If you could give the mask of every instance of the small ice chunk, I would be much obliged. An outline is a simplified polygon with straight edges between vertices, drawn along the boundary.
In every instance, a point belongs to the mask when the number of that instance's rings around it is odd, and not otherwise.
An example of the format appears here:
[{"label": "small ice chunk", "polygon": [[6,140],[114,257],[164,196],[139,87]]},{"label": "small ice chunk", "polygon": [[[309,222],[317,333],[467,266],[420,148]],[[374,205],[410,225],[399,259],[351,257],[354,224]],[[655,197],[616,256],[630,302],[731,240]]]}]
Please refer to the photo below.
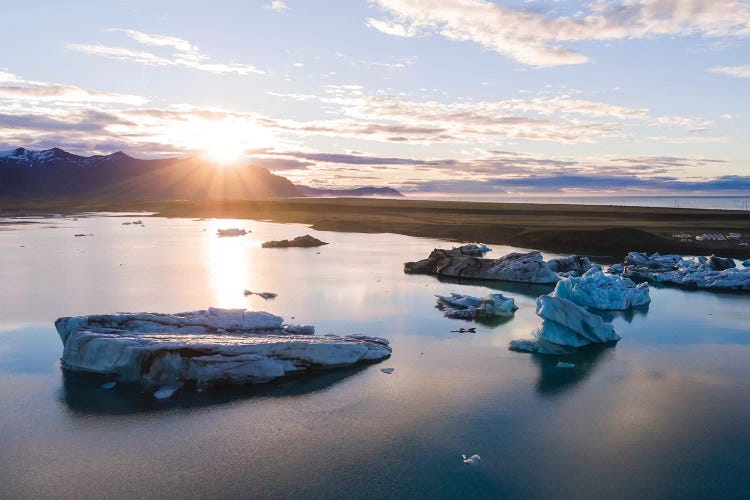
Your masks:
[{"label": "small ice chunk", "polygon": [[103,389],[108,390],[114,388],[116,385],[116,381],[109,381],[111,382],[107,382],[100,385],[100,388]]},{"label": "small ice chunk", "polygon": [[157,391],[154,392],[154,397],[157,399],[166,399],[171,397],[177,391],[178,387],[171,385],[161,386]]},{"label": "small ice chunk", "polygon": [[238,228],[229,228],[225,229],[217,229],[217,236],[222,237],[244,236],[249,232],[244,229]]},{"label": "small ice chunk", "polygon": [[478,454],[474,454],[467,458],[466,454],[462,454],[462,459],[463,463],[471,465],[477,465],[481,462],[481,458]]},{"label": "small ice chunk", "polygon": [[557,363],[556,367],[559,368],[564,368],[568,369],[570,368],[574,368],[576,365],[572,363],[560,361],[560,362]]},{"label": "small ice chunk", "polygon": [[395,368],[381,368],[381,370],[380,371],[386,374],[392,374],[395,370]]}]

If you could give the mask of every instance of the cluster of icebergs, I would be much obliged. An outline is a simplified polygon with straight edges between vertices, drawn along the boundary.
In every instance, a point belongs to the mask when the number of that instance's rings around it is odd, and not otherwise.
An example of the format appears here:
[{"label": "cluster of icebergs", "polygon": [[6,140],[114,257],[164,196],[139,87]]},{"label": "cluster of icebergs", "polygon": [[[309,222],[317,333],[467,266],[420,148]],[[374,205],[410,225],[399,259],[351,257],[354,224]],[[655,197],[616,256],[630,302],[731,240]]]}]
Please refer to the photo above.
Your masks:
[{"label": "cluster of icebergs", "polygon": [[507,297],[498,293],[494,294],[490,294],[483,298],[460,294],[452,292],[449,296],[441,295],[436,295],[437,303],[437,307],[442,310],[445,316],[450,318],[469,319],[501,317],[509,317],[518,309],[513,298]]},{"label": "cluster of icebergs", "polygon": [[557,354],[569,352],[585,345],[615,342],[620,339],[613,326],[590,310],[624,310],[650,303],[648,283],[636,284],[631,280],[621,276],[604,274],[598,266],[594,266],[580,277],[563,278],[557,284],[553,292],[538,298],[536,302],[536,313],[542,320],[542,324],[532,333],[533,339],[527,340],[512,340],[509,345],[509,349],[547,354]]},{"label": "cluster of icebergs", "polygon": [[114,381],[139,383],[153,390],[157,397],[171,394],[184,386],[201,387],[220,384],[263,383],[277,378],[318,369],[347,366],[359,363],[380,361],[390,356],[391,349],[386,339],[359,335],[339,336],[314,334],[313,326],[284,324],[282,318],[265,312],[212,308],[205,310],[173,314],[125,313],[58,318],[55,325],[64,346],[61,364],[67,370],[105,375]]},{"label": "cluster of icebergs", "polygon": [[631,252],[626,256],[624,263],[614,265],[609,268],[609,273],[620,273],[624,276],[640,281],[646,281],[656,284],[668,284],[688,288],[694,288],[721,291],[750,291],[750,260],[743,262],[743,268],[738,268],[734,260],[715,256],[686,258],[680,255],[666,255]]}]

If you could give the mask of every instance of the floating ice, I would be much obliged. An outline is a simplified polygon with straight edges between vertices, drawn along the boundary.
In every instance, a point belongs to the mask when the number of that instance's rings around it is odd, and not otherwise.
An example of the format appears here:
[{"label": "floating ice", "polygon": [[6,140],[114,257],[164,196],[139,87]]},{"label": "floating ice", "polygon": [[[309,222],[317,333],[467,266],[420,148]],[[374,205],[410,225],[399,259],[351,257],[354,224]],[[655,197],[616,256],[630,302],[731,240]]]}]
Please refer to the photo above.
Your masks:
[{"label": "floating ice", "polygon": [[555,283],[560,279],[551,269],[538,252],[522,253],[512,253],[497,259],[487,259],[463,254],[457,249],[448,250],[434,249],[428,258],[417,262],[407,262],[404,266],[405,273],[424,274],[434,274],[440,276],[534,283]]},{"label": "floating ice", "polygon": [[472,244],[467,244],[451,249],[457,251],[463,255],[476,256],[482,257],[483,255],[492,250],[487,245],[480,243]]},{"label": "floating ice", "polygon": [[679,255],[665,255],[630,252],[626,257],[624,264],[623,276],[636,280],[662,284],[669,284],[687,288],[693,288],[726,291],[750,291],[750,267],[736,268],[733,259],[722,258],[714,256],[694,258],[684,258]]},{"label": "floating ice", "polygon": [[247,296],[256,295],[264,299],[264,300],[273,299],[279,296],[275,293],[269,292],[255,292],[248,290],[244,290],[244,295]]},{"label": "floating ice", "polygon": [[153,395],[155,399],[166,399],[172,397],[179,388],[178,386],[170,385],[166,385],[168,386],[163,386],[156,390]]},{"label": "floating ice", "polygon": [[395,370],[395,368],[381,368],[381,372],[382,372],[386,374],[392,374]]},{"label": "floating ice", "polygon": [[114,388],[116,385],[116,381],[109,381],[111,382],[107,382],[100,385],[100,388],[107,390]]},{"label": "floating ice", "polygon": [[619,276],[605,275],[598,266],[589,270],[581,277],[566,278],[558,282],[553,292],[554,296],[567,299],[580,306],[603,310],[625,310],[631,307],[643,305],[650,303],[649,288],[647,283],[635,284],[632,280]]},{"label": "floating ice", "polygon": [[576,276],[580,276],[593,267],[588,257],[576,255],[572,255],[565,258],[550,259],[547,263],[552,271],[557,273],[561,276],[567,277]]},{"label": "floating ice", "polygon": [[481,462],[481,458],[478,454],[474,454],[467,458],[468,457],[464,454],[463,453],[462,458],[463,463],[471,465],[477,465]]},{"label": "floating ice", "polygon": [[600,317],[591,313],[584,308],[567,299],[548,295],[537,298],[536,314],[543,319],[542,324],[532,333],[534,340],[513,340],[508,344],[511,350],[534,352],[545,354],[558,354],[573,351],[578,348],[589,344],[614,342],[620,339],[611,324],[607,323]]},{"label": "floating ice", "polygon": [[305,235],[303,236],[298,236],[291,240],[286,239],[284,240],[269,241],[261,244],[262,248],[278,248],[301,247],[316,247],[329,244],[309,235]]},{"label": "floating ice", "polygon": [[123,382],[139,382],[149,387],[180,387],[184,384],[197,385],[259,383],[287,375],[318,369],[352,365],[357,363],[380,361],[390,356],[391,350],[386,339],[361,335],[344,336],[316,335],[312,326],[284,325],[282,318],[268,313],[229,309],[210,309],[176,314],[126,313],[59,318],[55,324],[64,345],[62,367],[68,370],[109,375]]},{"label": "floating ice", "polygon": [[616,274],[618,275],[623,273],[623,265],[618,263],[611,265],[607,270],[608,273],[612,274]]},{"label": "floating ice", "polygon": [[217,236],[222,237],[226,237],[243,236],[247,234],[247,232],[245,229],[235,228],[229,228],[225,229],[217,229]]},{"label": "floating ice", "polygon": [[445,316],[453,318],[468,319],[499,316],[500,317],[507,317],[512,315],[518,308],[515,303],[513,298],[503,296],[502,294],[490,294],[483,298],[460,294],[452,292],[449,296],[436,295],[437,301],[437,307],[443,310]]}]

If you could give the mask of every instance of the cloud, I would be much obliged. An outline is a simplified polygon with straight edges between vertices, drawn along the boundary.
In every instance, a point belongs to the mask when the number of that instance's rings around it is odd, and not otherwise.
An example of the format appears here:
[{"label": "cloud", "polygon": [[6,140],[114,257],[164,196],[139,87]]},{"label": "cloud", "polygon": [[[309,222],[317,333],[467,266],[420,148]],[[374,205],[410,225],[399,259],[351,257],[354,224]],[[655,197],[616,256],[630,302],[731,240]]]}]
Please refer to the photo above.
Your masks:
[{"label": "cloud", "polygon": [[739,65],[737,66],[720,66],[711,68],[708,70],[714,73],[732,76],[738,78],[750,78],[750,65]]},{"label": "cloud", "polygon": [[64,85],[56,83],[29,81],[7,72],[0,72],[0,99],[5,99],[17,101],[53,101],[67,103],[118,103],[130,105],[142,105],[148,102],[147,98],[134,95],[87,90],[76,86]]},{"label": "cloud", "polygon": [[590,61],[586,55],[561,45],[577,42],[634,39],[658,36],[746,37],[750,35],[750,8],[746,3],[734,0],[595,0],[580,7],[580,12],[573,16],[555,16],[554,11],[545,13],[518,7],[510,7],[484,0],[442,0],[438,9],[432,0],[370,0],[371,4],[384,11],[387,17],[383,19],[368,18],[367,25],[386,34],[407,38],[437,34],[454,41],[471,41],[523,64],[540,67],[582,64]]},{"label": "cloud", "polygon": [[283,0],[273,0],[270,3],[264,6],[265,10],[270,10],[282,13],[290,9]]},{"label": "cloud", "polygon": [[129,29],[111,28],[106,31],[123,33],[139,44],[156,47],[167,47],[173,50],[172,54],[165,56],[142,50],[133,50],[126,47],[95,44],[68,43],[65,48],[87,54],[151,66],[169,66],[184,67],[217,74],[234,74],[238,75],[265,74],[265,72],[251,65],[236,63],[214,63],[195,46],[188,41],[177,37],[166,35],[145,33]]}]

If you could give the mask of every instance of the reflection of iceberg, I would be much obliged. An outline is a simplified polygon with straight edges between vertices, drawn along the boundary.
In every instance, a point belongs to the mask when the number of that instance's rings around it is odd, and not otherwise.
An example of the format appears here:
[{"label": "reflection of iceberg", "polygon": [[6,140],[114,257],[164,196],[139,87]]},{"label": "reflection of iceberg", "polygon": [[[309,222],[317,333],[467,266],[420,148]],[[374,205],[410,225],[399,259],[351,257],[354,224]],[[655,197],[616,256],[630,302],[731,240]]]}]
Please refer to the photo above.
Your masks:
[{"label": "reflection of iceberg", "polygon": [[503,281],[489,281],[474,279],[458,278],[438,276],[438,280],[442,283],[455,284],[460,285],[479,286],[493,290],[514,295],[519,295],[534,299],[542,295],[550,293],[554,288],[554,284],[543,284],[523,283]]},{"label": "reflection of iceberg", "polygon": [[116,390],[104,390],[100,387],[103,377],[68,371],[63,371],[63,383],[61,398],[69,409],[77,413],[114,415],[167,410],[177,407],[182,409],[195,408],[225,404],[235,401],[256,397],[293,397],[323,391],[343,380],[362,372],[366,366],[364,365],[313,372],[303,377],[285,377],[260,385],[236,386],[223,386],[210,391],[184,391],[178,400],[155,400],[150,393],[143,391],[140,386],[131,384],[118,384]]},{"label": "reflection of iceberg", "polygon": [[387,340],[359,335],[342,337],[313,335],[313,327],[297,325],[282,325],[282,318],[267,313],[238,310],[210,309],[206,311],[173,314],[126,313],[63,318],[56,320],[56,327],[64,344],[62,367],[74,371],[103,374],[122,382],[138,382],[148,387],[181,387],[184,383],[200,387],[209,385],[259,383],[316,369],[347,366],[362,362],[380,361],[391,355]]},{"label": "reflection of iceberg", "polygon": [[[588,377],[598,364],[614,355],[613,343],[607,344],[593,344],[581,348],[574,353],[559,356],[549,355],[532,355],[532,359],[538,366],[540,371],[536,388],[539,393],[546,394],[555,394],[571,388],[576,384]],[[571,367],[559,367],[560,362],[575,365]]]}]

